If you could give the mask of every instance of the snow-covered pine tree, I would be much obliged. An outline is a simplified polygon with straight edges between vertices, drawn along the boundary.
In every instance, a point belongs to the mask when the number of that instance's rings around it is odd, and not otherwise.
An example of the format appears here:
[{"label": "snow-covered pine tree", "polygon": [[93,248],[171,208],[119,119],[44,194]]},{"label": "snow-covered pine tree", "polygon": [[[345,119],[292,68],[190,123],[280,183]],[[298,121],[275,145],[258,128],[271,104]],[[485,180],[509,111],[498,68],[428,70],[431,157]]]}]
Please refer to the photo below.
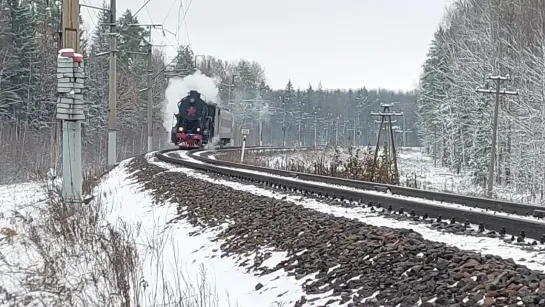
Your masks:
[{"label": "snow-covered pine tree", "polygon": [[35,39],[38,49],[38,55],[32,72],[34,81],[34,87],[33,106],[30,113],[36,128],[52,127],[54,122],[56,97],[56,89],[57,79],[55,74],[57,58],[57,43],[58,39],[57,28],[60,21],[59,10],[53,1],[39,0],[34,2],[33,7],[33,14],[36,21],[36,35]]},{"label": "snow-covered pine tree", "polygon": [[5,1],[0,1],[0,59],[2,59],[0,63],[0,121],[4,124],[10,123],[16,120],[15,118],[17,103],[19,99],[17,91],[17,85],[13,79],[15,77],[16,63],[17,58],[13,50],[13,44],[11,30],[11,10],[9,4]]},{"label": "snow-covered pine tree", "polygon": [[195,66],[195,59],[194,54],[190,46],[186,45],[180,45],[178,48],[176,57],[175,62],[175,72],[181,77],[193,74],[196,71]]},{"label": "snow-covered pine tree", "polygon": [[33,115],[37,102],[35,101],[36,93],[35,83],[37,75],[35,73],[37,68],[39,53],[39,48],[36,40],[37,30],[37,17],[34,11],[34,5],[32,1],[26,0],[7,0],[8,7],[10,12],[12,51],[16,61],[12,77],[10,79],[10,85],[14,90],[18,97],[17,102],[13,105],[14,116],[19,121],[36,124],[38,120]]},{"label": "snow-covered pine tree", "polygon": [[[87,90],[85,94],[85,100],[88,105],[87,123],[85,128],[87,136],[84,141],[90,145],[98,147],[103,146],[102,141],[106,138],[107,125],[108,103],[108,65],[109,61],[107,56],[98,56],[96,55],[109,50],[109,37],[103,34],[109,33],[109,27],[110,17],[108,12],[101,10],[98,14],[98,19],[92,34],[89,49],[89,54],[86,63],[86,72],[88,73],[86,83]],[[109,8],[104,1],[101,7]]]},{"label": "snow-covered pine tree", "polygon": [[124,65],[119,69],[125,69],[129,68],[132,73],[139,75],[146,71],[146,57],[143,55],[131,53],[129,51],[146,52],[147,48],[149,33],[146,28],[133,25],[139,23],[138,18],[132,14],[131,10],[126,10],[118,20],[118,45],[120,52],[117,59]]},{"label": "snow-covered pine tree", "polygon": [[419,122],[418,126],[424,144],[429,150],[433,147],[438,145],[437,130],[442,123],[443,118],[440,115],[441,106],[445,101],[449,84],[448,77],[445,49],[444,32],[444,28],[439,28],[435,35],[428,52],[426,61],[423,66],[423,72],[420,78],[420,85],[417,94],[417,110],[419,117]]},{"label": "snow-covered pine tree", "polygon": [[[120,120],[120,125],[127,127],[137,127],[141,128],[146,123],[147,113],[147,91],[139,92],[137,90],[147,88],[147,56],[142,54],[136,54],[130,52],[147,52],[149,43],[148,40],[149,34],[148,30],[142,27],[133,25],[140,23],[138,18],[134,16],[130,10],[126,10],[118,20],[118,48],[120,51],[118,55],[118,74],[120,79],[131,79],[136,81],[135,84],[124,88],[123,92],[130,95],[118,95],[118,111],[125,115]],[[136,90],[136,94],[128,92]]]}]

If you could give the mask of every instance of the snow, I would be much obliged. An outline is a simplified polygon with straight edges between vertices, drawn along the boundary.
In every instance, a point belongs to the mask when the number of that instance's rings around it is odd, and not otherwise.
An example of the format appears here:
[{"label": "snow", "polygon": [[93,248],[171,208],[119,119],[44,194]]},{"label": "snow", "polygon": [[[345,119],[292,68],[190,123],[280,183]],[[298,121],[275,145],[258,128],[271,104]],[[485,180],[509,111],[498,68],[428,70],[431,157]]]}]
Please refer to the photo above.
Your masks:
[{"label": "snow", "polygon": [[[120,219],[134,223],[141,223],[141,234],[136,237],[137,243],[140,247],[139,254],[144,256],[145,277],[147,284],[152,285],[159,296],[163,294],[159,289],[176,286],[183,282],[193,285],[186,295],[198,295],[198,285],[204,282],[209,283],[210,291],[222,307],[237,304],[241,306],[271,306],[272,301],[280,301],[291,304],[302,296],[302,290],[295,279],[285,277],[273,280],[282,274],[278,273],[260,277],[253,276],[244,272],[242,268],[235,266],[236,262],[253,259],[253,254],[239,260],[231,257],[220,258],[220,246],[224,241],[211,243],[211,239],[227,225],[205,231],[195,236],[190,236],[191,232],[198,230],[185,221],[181,220],[167,226],[167,222],[176,216],[176,204],[166,203],[152,207],[152,196],[146,191],[138,191],[138,184],[131,183],[122,167],[113,171],[110,177],[103,185],[115,192],[116,197],[108,200],[110,206],[118,209],[109,217],[113,221]],[[274,265],[285,257],[282,253],[272,252],[273,256],[269,261],[269,265]],[[159,247],[151,248],[155,239],[163,242]],[[266,286],[259,291],[255,291],[255,286],[260,282]],[[286,292],[280,299],[276,296]],[[178,291],[174,287],[171,291]],[[163,301],[161,297],[157,301]]]},{"label": "snow", "polygon": [[[55,186],[50,183],[46,189],[46,184],[28,183],[14,185],[0,186],[0,249],[2,257],[0,259],[0,288],[0,306],[39,306],[105,306],[106,302],[119,303],[120,297],[114,294],[115,290],[112,286],[115,282],[108,270],[111,263],[107,257],[112,255],[101,248],[102,239],[110,240],[108,225],[102,224],[99,211],[88,210],[93,206],[74,209],[66,205],[61,207],[58,199],[46,192]],[[104,228],[104,233],[99,232]]]},{"label": "snow", "polygon": [[64,54],[68,53],[73,54],[75,52],[74,49],[68,48],[63,48],[58,51],[58,58],[68,58],[64,56],[61,55]]},{"label": "snow", "polygon": [[[89,206],[99,202],[104,208],[105,215],[102,224],[130,230],[139,258],[139,269],[132,274],[133,300],[146,307],[161,302],[169,303],[180,297],[195,300],[204,296],[211,298],[216,306],[272,306],[291,305],[303,295],[302,280],[313,279],[314,274],[298,280],[281,270],[265,276],[255,276],[246,272],[238,263],[253,259],[255,254],[220,258],[222,239],[212,243],[213,238],[229,224],[225,223],[215,228],[204,229],[194,234],[197,229],[184,220],[169,223],[177,214],[176,203],[155,203],[150,193],[142,189],[142,185],[130,179],[126,166],[129,161],[124,161],[107,176],[94,191],[96,198]],[[254,186],[211,177],[190,169],[156,161],[152,154],[145,155],[153,163],[162,167],[167,171],[179,172],[215,184],[222,184],[241,191],[288,201],[322,212],[359,220],[370,225],[413,229],[427,238],[464,249],[493,254],[509,258],[532,269],[543,270],[545,265],[545,256],[541,247],[530,247],[526,250],[498,239],[472,237],[444,233],[430,228],[426,225],[405,221],[398,221],[381,216],[365,208],[347,208],[325,204],[317,200],[268,190]],[[44,262],[31,240],[30,225],[42,222],[39,209],[43,204],[46,195],[38,184],[0,186],[0,229],[13,229],[17,234],[9,241],[5,235],[0,235],[0,249],[4,258],[0,263],[0,285],[10,293],[18,295],[28,295],[24,283],[29,271],[43,269]],[[82,262],[79,258],[79,266],[73,264],[63,271],[62,283],[69,285],[91,271],[91,266],[97,264]],[[270,252],[272,256],[261,266],[272,267],[287,257],[286,253],[265,248],[258,253]],[[94,293],[112,291],[106,287],[86,285],[79,301],[84,302]],[[306,296],[308,301],[317,298],[314,302],[306,303],[317,306],[326,302],[331,292],[315,295]],[[43,304],[37,303],[33,306],[50,306],[56,304],[43,299]],[[41,295],[42,299],[50,294],[34,291],[33,296]],[[254,290],[258,282],[265,286],[259,290]],[[9,306],[0,303],[0,307]]]},{"label": "snow", "polygon": [[367,208],[347,208],[338,206],[334,206],[312,199],[264,189],[251,185],[215,178],[209,176],[190,169],[156,161],[152,159],[152,163],[164,168],[174,171],[182,172],[187,175],[216,184],[220,184],[225,185],[237,190],[278,199],[283,199],[308,208],[342,217],[356,219],[364,223],[376,226],[383,226],[400,229],[411,229],[421,234],[427,239],[448,244],[457,247],[461,249],[496,255],[506,258],[511,258],[517,263],[528,266],[529,268],[539,270],[545,270],[545,255],[543,252],[545,248],[540,246],[530,247],[529,250],[523,250],[519,247],[499,239],[459,235],[443,232],[430,228],[429,225],[414,222],[404,221],[399,221],[381,216]]},{"label": "snow", "polygon": [[[442,167],[440,159],[437,162],[437,167],[435,167],[433,157],[426,155],[423,148],[416,147],[412,148],[404,148],[399,154],[399,161],[401,178],[401,182],[414,181],[415,174],[418,185],[418,188],[428,190],[480,197],[486,197],[484,187],[476,185],[470,172],[462,170],[459,174],[453,172],[446,167]],[[493,186],[494,194],[498,199],[515,202],[534,204],[541,205],[528,196],[513,192],[511,188],[498,185]]]},{"label": "snow", "polygon": [[[437,167],[435,167],[433,157],[426,154],[424,148],[418,147],[402,147],[398,152],[398,165],[400,173],[400,182],[402,186],[406,186],[408,182],[413,186],[416,179],[417,188],[428,190],[480,197],[485,197],[484,187],[474,184],[470,173],[462,171],[458,174],[453,172],[446,167],[441,167],[441,161],[437,159]],[[334,153],[331,149],[326,151],[315,151],[278,153],[269,158],[271,167],[279,168],[289,160],[300,163],[311,164],[319,158],[323,157],[326,163],[332,162]],[[526,196],[515,193],[508,188],[496,185],[494,188],[494,194],[500,199],[517,202],[526,203],[535,203],[530,196]],[[348,153],[342,153],[341,158],[348,158]]]},{"label": "snow", "polygon": [[[468,207],[460,204],[430,200],[414,197],[392,194],[388,192],[365,190],[344,186],[331,184],[288,177],[282,177],[282,178],[290,181],[299,182],[316,186],[333,187],[343,190],[352,191],[356,191],[364,195],[378,195],[382,197],[402,199],[423,204],[447,208],[455,208],[459,210],[463,210],[469,212],[479,212],[483,215],[496,216],[503,216],[511,218],[509,219],[521,220],[533,223],[541,224],[545,224],[544,220],[531,216],[524,216],[503,212],[489,211],[479,208]],[[193,163],[202,164],[205,163],[190,157],[186,151],[175,151],[168,154],[171,156],[180,158],[191,162]],[[236,169],[237,171],[271,177],[281,177],[281,176],[268,173],[244,169]],[[216,166],[223,169],[229,169],[233,170],[235,169],[230,167]],[[477,228],[476,224],[471,226]],[[541,238],[532,238],[538,240]]]},{"label": "snow", "polygon": [[414,148],[403,148],[399,154],[399,165],[402,184],[408,181],[414,182],[416,175],[416,180],[419,188],[427,190],[477,196],[484,196],[482,189],[474,184],[469,173],[465,173],[455,174],[446,167],[441,167],[441,161],[437,160],[437,167],[435,167],[434,159],[424,153],[424,149],[416,147]]},{"label": "snow", "polygon": [[[274,306],[291,305],[303,295],[302,281],[313,277],[317,272],[302,279],[298,280],[281,270],[264,276],[253,276],[236,264],[253,260],[256,253],[242,256],[220,257],[222,240],[211,242],[217,233],[229,225],[225,224],[218,227],[201,231],[196,235],[192,233],[198,230],[182,219],[172,223],[168,223],[178,215],[176,205],[168,202],[155,204],[150,193],[142,189],[142,185],[130,179],[126,166],[129,161],[122,161],[100,184],[94,191],[96,198],[90,205],[96,202],[101,204],[107,214],[103,223],[130,230],[131,237],[134,241],[139,259],[139,270],[135,271],[131,278],[134,290],[132,301],[144,306],[152,306],[159,302],[171,303],[181,297],[195,301],[202,297],[212,299],[214,306]],[[45,195],[37,184],[0,186],[0,226],[16,230],[18,234],[11,243],[6,240],[4,235],[0,235],[0,247],[6,261],[0,262],[1,286],[13,294],[23,294],[26,268],[21,274],[14,273],[14,268],[40,267],[44,261],[28,239],[28,227],[13,214],[15,208],[21,212],[26,209],[39,219],[38,212],[31,207],[37,203],[43,203]],[[261,265],[271,268],[286,258],[287,254],[266,248],[258,253],[270,252],[272,256]],[[90,271],[89,264],[80,260],[80,265],[76,272],[64,271],[66,281],[76,280]],[[90,287],[79,303],[69,306],[104,306],[99,303],[86,305],[81,303],[90,298],[91,291],[99,291],[108,292],[112,289]],[[307,299],[318,298],[309,305],[324,304],[332,293],[307,296]],[[258,283],[265,285],[259,290],[254,290]],[[58,305],[52,302],[45,302],[45,306]],[[0,307],[11,306],[0,303]]]},{"label": "snow", "polygon": [[[25,219],[34,218],[38,217],[29,215],[32,210],[32,206],[44,198],[43,193],[40,193],[38,185],[33,184],[19,184],[15,185],[0,186],[0,249],[2,257],[0,261],[0,287],[9,293],[16,295],[24,295],[22,289],[24,289],[23,283],[27,270],[36,270],[40,267],[36,264],[36,260],[40,257],[37,250],[29,248],[30,241],[25,235]],[[0,303],[4,295],[0,293]]]}]

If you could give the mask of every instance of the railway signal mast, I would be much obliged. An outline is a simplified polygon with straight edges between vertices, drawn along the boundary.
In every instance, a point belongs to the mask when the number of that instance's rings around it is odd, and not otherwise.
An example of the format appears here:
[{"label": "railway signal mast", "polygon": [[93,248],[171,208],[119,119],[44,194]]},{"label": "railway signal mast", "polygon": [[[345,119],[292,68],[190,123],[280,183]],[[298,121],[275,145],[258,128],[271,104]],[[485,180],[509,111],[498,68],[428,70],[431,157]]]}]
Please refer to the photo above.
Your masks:
[{"label": "railway signal mast", "polygon": [[69,202],[78,203],[82,202],[82,122],[85,118],[83,110],[83,98],[84,78],[82,57],[78,53],[80,48],[79,35],[79,0],[64,0],[62,7],[62,47],[57,60],[58,102],[56,106],[56,118],[62,121],[62,167],[63,181],[62,190],[64,199]]},{"label": "railway signal mast", "polygon": [[484,89],[477,87],[476,91],[479,93],[495,94],[496,95],[494,111],[493,120],[492,142],[491,147],[491,153],[489,165],[489,170],[487,184],[487,196],[492,198],[493,182],[496,151],[497,138],[498,122],[499,105],[500,95],[519,95],[519,91],[509,91],[505,89],[501,89],[501,84],[505,81],[511,80],[510,75],[502,76],[495,76],[489,75],[488,79],[493,81],[495,84],[495,89]]}]

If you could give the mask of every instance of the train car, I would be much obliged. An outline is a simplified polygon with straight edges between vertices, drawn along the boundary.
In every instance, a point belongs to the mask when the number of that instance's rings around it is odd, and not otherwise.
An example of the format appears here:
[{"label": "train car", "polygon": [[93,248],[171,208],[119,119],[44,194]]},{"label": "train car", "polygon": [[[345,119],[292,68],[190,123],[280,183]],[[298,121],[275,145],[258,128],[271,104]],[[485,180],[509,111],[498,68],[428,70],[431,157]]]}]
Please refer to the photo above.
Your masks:
[{"label": "train car", "polygon": [[222,146],[230,142],[232,135],[232,128],[231,128],[233,117],[229,111],[211,103],[206,102],[197,91],[191,90],[189,95],[181,99],[178,105],[178,113],[175,115],[176,119],[176,123],[171,133],[171,140],[174,144],[182,149],[189,149],[202,148],[208,144],[218,145]]},{"label": "train car", "polygon": [[228,110],[217,106],[213,106],[214,121],[213,130],[213,134],[214,145],[218,145],[222,147],[226,145],[231,141],[233,132],[232,131],[233,117],[232,113]]}]

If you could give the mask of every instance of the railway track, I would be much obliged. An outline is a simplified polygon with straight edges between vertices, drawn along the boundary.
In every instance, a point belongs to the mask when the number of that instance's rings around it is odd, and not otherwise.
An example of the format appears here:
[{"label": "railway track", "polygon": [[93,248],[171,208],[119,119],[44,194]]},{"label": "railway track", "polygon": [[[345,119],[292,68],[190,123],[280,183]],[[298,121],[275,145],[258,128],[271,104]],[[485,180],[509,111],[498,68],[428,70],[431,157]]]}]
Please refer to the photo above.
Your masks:
[{"label": "railway track", "polygon": [[[224,151],[240,150],[240,148],[226,148],[218,150],[196,150],[185,152],[183,157],[174,155],[177,149],[164,150],[156,153],[156,157],[163,162],[172,163],[207,172],[235,178],[240,180],[263,184],[285,190],[290,190],[306,194],[316,194],[325,197],[334,198],[356,202],[363,206],[381,207],[387,210],[409,213],[415,217],[439,219],[445,221],[475,224],[481,228],[507,234],[532,238],[545,243],[545,222],[543,218],[545,212],[543,207],[444,193],[414,189],[382,184],[273,169],[212,159],[206,155]],[[271,147],[249,147],[248,150],[291,150],[285,148]]]}]

